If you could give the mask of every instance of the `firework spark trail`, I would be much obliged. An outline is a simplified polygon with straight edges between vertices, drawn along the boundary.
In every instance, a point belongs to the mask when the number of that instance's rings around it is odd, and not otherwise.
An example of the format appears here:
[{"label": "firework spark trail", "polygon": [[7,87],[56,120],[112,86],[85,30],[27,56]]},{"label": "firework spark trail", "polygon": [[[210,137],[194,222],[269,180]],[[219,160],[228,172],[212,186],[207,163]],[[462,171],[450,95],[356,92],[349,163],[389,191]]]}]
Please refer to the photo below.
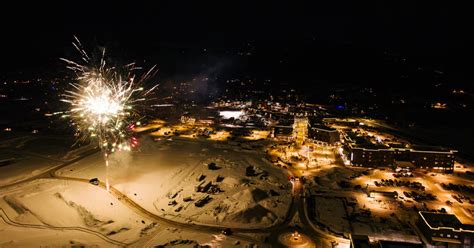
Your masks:
[{"label": "firework spark trail", "polygon": [[70,117],[77,132],[82,140],[91,138],[96,139],[103,153],[106,167],[106,186],[109,191],[109,184],[108,171],[110,154],[118,150],[129,150],[136,145],[136,139],[130,139],[131,127],[141,117],[136,110],[149,94],[155,90],[158,84],[145,91],[140,85],[157,73],[156,66],[154,66],[136,81],[134,71],[138,69],[135,64],[131,63],[119,68],[107,65],[105,57],[105,49],[103,49],[99,60],[95,61],[89,56],[78,39],[75,37],[74,46],[81,56],[81,63],[61,58],[67,64],[67,68],[76,73],[76,79],[74,83],[70,83],[72,90],[66,91],[62,100],[70,105],[70,109],[64,117]]}]

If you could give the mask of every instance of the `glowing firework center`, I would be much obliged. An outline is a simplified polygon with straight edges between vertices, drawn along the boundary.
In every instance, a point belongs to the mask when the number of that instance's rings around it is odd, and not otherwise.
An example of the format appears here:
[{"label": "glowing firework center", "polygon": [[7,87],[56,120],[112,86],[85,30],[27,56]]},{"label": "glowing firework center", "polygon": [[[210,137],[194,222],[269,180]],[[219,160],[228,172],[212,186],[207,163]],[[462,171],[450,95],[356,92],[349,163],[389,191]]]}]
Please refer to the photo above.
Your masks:
[{"label": "glowing firework center", "polygon": [[75,98],[69,101],[73,107],[71,113],[78,123],[76,125],[84,125],[88,128],[80,127],[78,131],[84,131],[88,132],[90,137],[98,137],[99,143],[106,153],[114,152],[115,148],[124,149],[128,149],[127,145],[122,144],[125,137],[124,123],[130,114],[128,111],[132,108],[126,105],[133,91],[123,87],[121,82],[117,83],[114,88],[114,82],[107,84],[107,79],[100,76],[101,75],[93,75],[92,78],[84,78],[80,81],[85,85],[80,91],[77,94],[70,92]]},{"label": "glowing firework center", "polygon": [[85,104],[90,113],[98,116],[99,120],[103,122],[107,122],[108,116],[112,115],[116,115],[123,110],[123,106],[118,102],[112,98],[110,90],[106,90],[108,91],[104,92],[97,96],[92,95],[90,99],[89,97],[85,103]]}]

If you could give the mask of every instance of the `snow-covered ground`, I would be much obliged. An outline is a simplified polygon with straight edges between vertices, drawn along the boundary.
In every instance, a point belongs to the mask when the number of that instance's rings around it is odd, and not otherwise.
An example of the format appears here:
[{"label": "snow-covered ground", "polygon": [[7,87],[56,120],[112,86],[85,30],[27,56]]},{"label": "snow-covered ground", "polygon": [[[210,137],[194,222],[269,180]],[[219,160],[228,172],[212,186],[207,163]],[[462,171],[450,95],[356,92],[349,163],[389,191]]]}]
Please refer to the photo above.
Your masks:
[{"label": "snow-covered ground", "polygon": [[[124,243],[132,243],[153,230],[156,226],[152,221],[135,213],[101,188],[88,183],[53,179],[40,179],[29,183],[25,186],[0,193],[0,206],[11,221],[21,224],[37,225],[45,227],[86,229],[112,240]],[[0,242],[10,242],[9,237],[16,237],[3,235],[2,233],[15,232],[15,228],[6,227],[4,223],[0,223]],[[89,239],[75,239],[82,242]],[[90,236],[83,234],[84,238]],[[55,233],[51,231],[51,236]]]},{"label": "snow-covered ground", "polygon": [[[49,178],[49,174],[45,174],[45,178],[32,180],[0,189],[0,247],[29,247],[37,245],[54,247],[75,246],[98,247],[118,247],[126,245],[141,247],[157,246],[172,247],[198,247],[208,245],[215,247],[246,247],[254,242],[263,242],[263,238],[241,234],[226,236],[217,231],[204,231],[175,228],[159,221],[155,223],[137,209],[123,204],[116,194],[111,194],[101,187],[90,184],[88,179],[97,178],[104,183],[107,176],[113,187],[150,212],[178,222],[201,224],[221,227],[261,229],[275,225],[284,220],[291,202],[291,185],[283,172],[264,159],[265,155],[260,142],[216,141],[177,138],[155,141],[148,137],[141,139],[140,150],[131,152],[117,152],[109,157],[110,165],[106,171],[103,154],[98,152],[62,168],[56,172],[57,178]],[[35,148],[39,143],[26,145],[36,139],[19,139],[9,144],[0,143],[2,157],[9,158],[15,154],[16,162],[9,164],[5,174],[0,174],[0,184],[26,179],[79,156],[83,151],[71,152],[55,144],[49,147]],[[86,179],[82,181],[67,178]]]},{"label": "snow-covered ground", "polygon": [[10,161],[0,166],[0,186],[3,186],[27,179],[35,176],[54,167],[77,158],[94,149],[94,145],[88,145],[80,147],[74,143],[74,139],[61,136],[50,136],[13,134],[0,141],[0,161]]},{"label": "snow-covered ground", "polygon": [[[264,160],[263,152],[258,150],[245,150],[237,146],[224,142],[176,139],[172,141],[163,140],[155,142],[145,137],[141,142],[140,151],[129,153],[115,153],[110,158],[110,164],[108,172],[112,186],[116,188],[149,211],[161,216],[182,222],[189,222],[220,226],[246,228],[261,228],[271,226],[283,220],[286,216],[291,199],[291,186],[283,173]],[[97,154],[62,169],[58,174],[64,176],[90,178],[98,177],[102,182],[106,179],[102,157]],[[215,163],[216,167],[209,169],[209,163]],[[204,206],[199,206],[200,199]]]},{"label": "snow-covered ground", "polygon": [[349,181],[354,178],[362,174],[355,169],[346,167],[337,166],[333,166],[335,167],[331,167],[325,168],[320,170],[315,174],[311,183],[317,188],[321,190],[341,190],[340,181]]},{"label": "snow-covered ground", "polygon": [[57,137],[26,135],[20,135],[16,136],[13,136],[0,142],[0,160],[11,160],[11,163],[5,165],[0,167],[0,186],[20,181],[39,174],[70,159],[64,157],[71,149],[73,142],[69,139]]},{"label": "snow-covered ground", "polygon": [[27,227],[19,227],[8,225],[0,218],[0,247],[5,248],[30,247],[120,247],[120,245],[112,244],[96,236],[96,235],[74,230],[58,230],[45,228]]},{"label": "snow-covered ground", "polygon": [[62,162],[39,157],[32,155],[25,155],[8,151],[0,151],[0,160],[13,158],[16,160],[11,164],[0,167],[0,186],[10,184],[40,174],[50,168],[60,164]]},{"label": "snow-covered ground", "polygon": [[[149,238],[145,238],[137,242],[134,246],[139,247],[160,247],[185,248],[208,247],[252,247],[253,242],[242,240],[234,236],[226,236],[222,234],[204,234],[199,232],[187,231],[174,228],[161,228]],[[262,248],[266,246],[258,246]]]}]

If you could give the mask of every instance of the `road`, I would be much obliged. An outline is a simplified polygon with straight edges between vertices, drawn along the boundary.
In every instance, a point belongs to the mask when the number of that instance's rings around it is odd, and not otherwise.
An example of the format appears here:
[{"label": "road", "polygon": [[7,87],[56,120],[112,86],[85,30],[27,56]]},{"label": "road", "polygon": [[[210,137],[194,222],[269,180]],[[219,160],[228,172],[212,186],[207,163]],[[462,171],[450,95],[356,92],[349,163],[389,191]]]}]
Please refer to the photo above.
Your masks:
[{"label": "road", "polygon": [[[294,203],[292,207],[295,208],[289,212],[294,212],[293,217],[297,212],[302,228],[301,226],[302,231],[308,235],[316,245],[318,247],[324,248],[325,247],[332,247],[331,242],[346,243],[348,240],[330,234],[321,230],[312,224],[308,215],[307,206],[309,205],[306,203],[305,188],[304,183],[300,180],[296,180],[292,182],[293,186],[293,191],[292,189]],[[304,173],[299,170],[288,166],[288,172],[294,176],[301,177]]]}]

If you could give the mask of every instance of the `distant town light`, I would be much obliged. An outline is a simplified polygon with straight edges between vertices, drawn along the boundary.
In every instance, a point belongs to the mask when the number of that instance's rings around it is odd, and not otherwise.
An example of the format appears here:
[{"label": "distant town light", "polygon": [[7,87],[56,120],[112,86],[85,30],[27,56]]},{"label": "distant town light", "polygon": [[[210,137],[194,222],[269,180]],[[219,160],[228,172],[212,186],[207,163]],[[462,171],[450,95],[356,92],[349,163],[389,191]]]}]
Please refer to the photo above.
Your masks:
[{"label": "distant town light", "polygon": [[442,103],[438,102],[436,103],[431,105],[432,108],[437,109],[445,109],[447,108],[447,104],[446,103]]},{"label": "distant town light", "polygon": [[240,119],[244,114],[244,112],[239,110],[240,111],[219,111],[219,115],[224,119],[231,119],[229,118]]}]

